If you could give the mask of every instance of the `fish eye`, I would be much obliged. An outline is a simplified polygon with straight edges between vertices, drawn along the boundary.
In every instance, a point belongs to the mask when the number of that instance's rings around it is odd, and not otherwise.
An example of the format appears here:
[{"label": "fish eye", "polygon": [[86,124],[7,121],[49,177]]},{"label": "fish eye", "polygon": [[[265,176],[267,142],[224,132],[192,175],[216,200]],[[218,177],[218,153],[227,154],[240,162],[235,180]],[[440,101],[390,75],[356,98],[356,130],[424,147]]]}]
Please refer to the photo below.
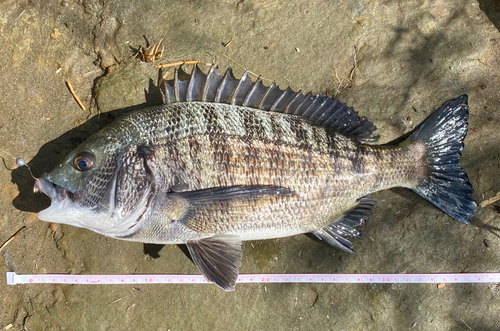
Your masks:
[{"label": "fish eye", "polygon": [[95,158],[95,157],[92,153],[88,152],[83,152],[81,153],[75,157],[74,162],[74,167],[79,171],[86,171],[92,168]]}]

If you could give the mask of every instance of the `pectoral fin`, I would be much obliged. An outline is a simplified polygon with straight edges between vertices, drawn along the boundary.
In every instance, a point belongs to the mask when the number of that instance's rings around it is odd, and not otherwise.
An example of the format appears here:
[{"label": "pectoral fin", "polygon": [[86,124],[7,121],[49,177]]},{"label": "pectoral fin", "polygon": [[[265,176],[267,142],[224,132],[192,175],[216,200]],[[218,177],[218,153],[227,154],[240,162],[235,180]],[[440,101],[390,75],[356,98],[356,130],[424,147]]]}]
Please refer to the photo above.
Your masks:
[{"label": "pectoral fin", "polygon": [[[202,233],[222,233],[227,229],[225,228],[218,232],[213,232],[215,229],[207,229],[207,226],[219,222],[224,224],[226,215],[240,215],[244,216],[250,205],[258,205],[262,199],[275,199],[279,197],[284,198],[295,193],[288,188],[268,185],[252,185],[250,186],[242,186],[220,187],[174,193],[169,193],[170,200],[175,202],[176,210],[180,210],[173,215],[172,219],[182,223],[189,228],[194,231]],[[204,218],[212,218],[209,220]]]},{"label": "pectoral fin", "polygon": [[208,204],[226,202],[230,200],[243,200],[263,197],[267,196],[288,195],[295,194],[292,190],[284,187],[268,185],[247,185],[249,186],[239,185],[240,186],[218,187],[192,191],[186,191],[177,193],[173,193],[187,200],[194,205],[204,205]]},{"label": "pectoral fin", "polygon": [[211,237],[198,240],[192,240],[187,242],[187,246],[193,260],[196,265],[207,280],[213,282],[226,291],[234,291],[236,282],[241,264],[242,253],[241,246],[241,241],[238,236],[228,235],[218,235]]},{"label": "pectoral fin", "polygon": [[361,233],[354,227],[364,225],[376,203],[376,200],[369,198],[361,198],[356,205],[345,213],[334,220],[331,224],[324,228],[311,232],[320,239],[325,241],[332,246],[349,253],[354,253],[351,242],[347,239],[354,237],[360,237]]}]

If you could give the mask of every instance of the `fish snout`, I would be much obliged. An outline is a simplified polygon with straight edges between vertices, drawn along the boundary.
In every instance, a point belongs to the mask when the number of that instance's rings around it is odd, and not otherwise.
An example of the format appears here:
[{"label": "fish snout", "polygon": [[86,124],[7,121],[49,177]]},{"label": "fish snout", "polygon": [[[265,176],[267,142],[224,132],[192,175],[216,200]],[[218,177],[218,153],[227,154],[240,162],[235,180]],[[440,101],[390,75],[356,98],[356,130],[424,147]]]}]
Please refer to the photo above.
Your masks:
[{"label": "fish snout", "polygon": [[62,200],[68,197],[68,191],[65,189],[57,185],[52,183],[48,180],[42,177],[35,181],[33,189],[33,193],[43,193],[49,197],[51,201]]}]

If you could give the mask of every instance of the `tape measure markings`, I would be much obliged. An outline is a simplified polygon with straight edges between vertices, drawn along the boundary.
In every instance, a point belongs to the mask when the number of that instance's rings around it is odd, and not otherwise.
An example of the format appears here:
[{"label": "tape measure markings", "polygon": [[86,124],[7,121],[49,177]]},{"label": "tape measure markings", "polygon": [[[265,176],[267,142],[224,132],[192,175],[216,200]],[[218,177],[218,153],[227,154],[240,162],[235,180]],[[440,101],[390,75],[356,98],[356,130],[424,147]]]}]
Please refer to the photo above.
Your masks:
[{"label": "tape measure markings", "polygon": [[[405,283],[429,283],[433,284],[444,283],[500,283],[500,273],[443,273],[441,274],[243,274],[238,277],[237,283],[360,283],[369,284],[388,283],[392,284]],[[201,275],[158,274],[108,275],[82,275],[60,274],[45,274],[19,275],[14,272],[7,272],[7,285],[48,283],[52,284],[84,284],[95,285],[140,284],[195,284],[210,283]]]}]

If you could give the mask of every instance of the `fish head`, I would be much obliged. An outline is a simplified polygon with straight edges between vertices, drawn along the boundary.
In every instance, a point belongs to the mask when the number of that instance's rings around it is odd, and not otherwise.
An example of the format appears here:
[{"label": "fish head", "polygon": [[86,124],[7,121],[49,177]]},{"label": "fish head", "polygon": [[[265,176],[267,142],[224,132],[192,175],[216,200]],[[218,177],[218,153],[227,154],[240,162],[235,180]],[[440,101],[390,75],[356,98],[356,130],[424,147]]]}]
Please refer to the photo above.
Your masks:
[{"label": "fish head", "polygon": [[105,131],[92,136],[84,143],[68,154],[66,158],[49,173],[43,175],[35,182],[34,191],[46,194],[51,200],[51,206],[38,214],[39,220],[55,223],[62,223],[89,229],[102,234],[113,237],[124,236],[132,232],[139,219],[148,207],[152,182],[143,153],[136,146],[126,142],[122,138],[112,135]]}]

